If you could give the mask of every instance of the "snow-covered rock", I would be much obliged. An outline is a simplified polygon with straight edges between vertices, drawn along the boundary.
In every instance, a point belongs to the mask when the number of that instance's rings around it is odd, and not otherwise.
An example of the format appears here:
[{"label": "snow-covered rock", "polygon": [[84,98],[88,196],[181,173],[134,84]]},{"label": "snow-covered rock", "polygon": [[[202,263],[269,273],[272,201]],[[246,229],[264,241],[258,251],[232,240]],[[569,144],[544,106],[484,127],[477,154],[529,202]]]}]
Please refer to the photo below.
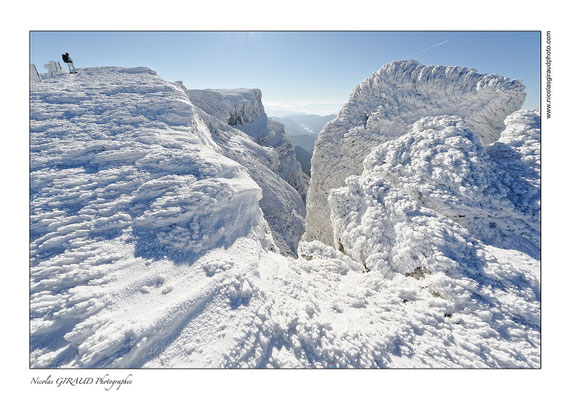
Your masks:
[{"label": "snow-covered rock", "polygon": [[[518,112],[508,119],[508,126],[502,138],[513,138],[500,146],[494,146],[497,162],[489,156],[478,136],[471,132],[462,118],[449,116],[424,118],[415,123],[411,132],[375,148],[365,160],[363,174],[347,178],[347,186],[332,190],[330,197],[335,245],[369,268],[411,273],[418,269],[433,273],[450,268],[443,258],[462,252],[473,237],[491,246],[522,251],[539,260],[539,194],[537,157],[539,149],[539,112]],[[527,165],[521,165],[520,153],[533,154]],[[461,243],[462,250],[455,249],[455,243]],[[465,256],[464,265],[471,258]]]},{"label": "snow-covered rock", "polygon": [[335,120],[326,125],[316,141],[312,162],[311,179],[307,202],[306,240],[319,240],[329,245],[333,245],[333,232],[327,198],[331,190],[345,185],[345,180],[348,176],[362,173],[362,162],[373,148],[384,142],[409,132],[416,121],[426,116],[455,115],[464,119],[467,128],[479,136],[485,145],[495,142],[503,129],[506,116],[519,109],[525,100],[524,86],[519,82],[496,75],[482,75],[472,69],[448,66],[424,66],[413,60],[391,62],[385,65],[354,88],[349,99]]},{"label": "snow-covered rock", "polygon": [[[262,103],[262,92],[258,89],[243,89],[227,89],[187,90],[189,97],[194,104],[216,118],[233,126],[248,124],[266,116]],[[261,136],[265,136],[267,132],[260,131],[251,133],[257,133]]]},{"label": "snow-covered rock", "polygon": [[[492,358],[510,358],[523,349],[537,362],[532,349],[539,347],[540,305],[539,262],[539,110],[516,112],[508,118],[500,140],[486,151],[479,136],[470,131],[465,120],[456,116],[426,117],[416,122],[410,132],[376,147],[365,160],[363,174],[347,178],[346,186],[332,190],[329,196],[335,243],[340,250],[364,266],[372,277],[383,276],[385,284],[393,290],[400,286],[402,302],[418,305],[419,297],[432,296],[432,301],[425,297],[429,310],[439,303],[445,319],[466,329],[467,337],[454,329],[450,332],[451,348],[494,349]],[[458,337],[466,339],[477,331],[482,335],[477,341],[457,342]],[[516,337],[529,341],[529,345],[511,347]],[[420,288],[413,289],[409,286],[412,281],[420,282]],[[495,340],[505,340],[506,347],[502,348]],[[426,336],[426,323],[418,326]]]},{"label": "snow-covered rock", "polygon": [[303,179],[300,165],[295,158],[295,151],[288,137],[285,133],[283,125],[267,117],[262,104],[262,92],[258,89],[223,89],[187,90],[188,96],[193,103],[217,119],[244,132],[254,139],[257,144],[275,149],[275,156],[270,168],[297,190],[305,202],[307,188]]},{"label": "snow-covered rock", "polygon": [[[30,99],[31,156],[30,363],[33,368],[306,367],[499,367],[538,368],[540,363],[539,274],[537,251],[539,137],[537,112],[525,111],[510,115],[500,140],[486,149],[462,115],[422,118],[401,136],[371,150],[362,174],[349,178],[347,187],[333,190],[330,197],[340,250],[319,241],[299,242],[297,260],[276,249],[291,247],[303,218],[294,210],[303,205],[300,194],[269,167],[278,156],[274,147],[260,145],[245,133],[193,104],[181,85],[165,82],[149,69],[106,67],[80,70],[78,75],[59,74],[31,84]],[[507,220],[495,227],[474,221],[497,211]],[[526,236],[517,236],[524,225],[531,229]],[[478,192],[478,187],[491,195],[486,201]],[[359,224],[369,224],[372,229],[359,232]],[[465,190],[452,183],[462,181]]]}]

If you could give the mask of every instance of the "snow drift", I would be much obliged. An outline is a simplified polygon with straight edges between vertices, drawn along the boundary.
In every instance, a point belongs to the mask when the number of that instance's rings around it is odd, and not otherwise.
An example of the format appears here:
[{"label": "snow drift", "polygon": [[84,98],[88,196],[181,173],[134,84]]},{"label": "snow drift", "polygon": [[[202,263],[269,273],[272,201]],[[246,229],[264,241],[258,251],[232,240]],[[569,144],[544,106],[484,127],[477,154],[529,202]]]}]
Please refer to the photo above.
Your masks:
[{"label": "snow drift", "polygon": [[[413,108],[400,133],[372,145],[375,131],[363,136],[363,165],[337,187],[328,189],[332,247],[318,241],[298,241],[303,229],[303,202],[300,194],[280,175],[280,129],[264,117],[257,90],[195,91],[163,81],[150,69],[106,67],[81,70],[78,75],[60,74],[32,83],[30,95],[31,122],[30,263],[30,363],[33,368],[245,367],[334,368],[357,367],[500,367],[537,368],[540,362],[539,275],[539,112],[518,111],[489,129],[474,121],[471,112],[433,115]],[[518,97],[522,86],[496,78],[502,85],[483,85],[483,91],[515,88],[503,101]],[[467,103],[479,97],[469,90],[455,100]],[[498,139],[488,146],[481,133],[496,131]],[[342,118],[326,127],[324,133],[341,123]],[[491,108],[508,111],[500,101]],[[321,134],[321,147],[326,148],[326,135]],[[414,62],[404,69],[416,71]],[[434,83],[431,97],[439,91]],[[411,85],[409,96],[417,97]]]},{"label": "snow drift", "polygon": [[312,161],[311,180],[307,203],[306,240],[319,240],[329,245],[333,245],[333,231],[330,221],[330,209],[326,199],[331,190],[343,186],[346,177],[362,173],[362,163],[373,147],[407,133],[417,120],[425,116],[455,115],[465,119],[467,127],[481,138],[483,144],[487,145],[497,140],[504,127],[504,119],[522,106],[525,98],[524,88],[521,82],[512,80],[496,75],[482,75],[471,69],[458,67],[424,66],[413,60],[391,62],[385,65],[354,88],[349,99],[335,120],[325,126],[316,142]]}]

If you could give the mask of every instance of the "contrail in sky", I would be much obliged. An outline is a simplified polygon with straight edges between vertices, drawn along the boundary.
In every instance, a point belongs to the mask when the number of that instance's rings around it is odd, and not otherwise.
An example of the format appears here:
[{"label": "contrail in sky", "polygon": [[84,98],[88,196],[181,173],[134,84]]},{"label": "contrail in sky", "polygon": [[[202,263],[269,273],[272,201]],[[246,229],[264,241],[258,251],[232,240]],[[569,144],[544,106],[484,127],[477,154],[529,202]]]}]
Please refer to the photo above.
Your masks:
[{"label": "contrail in sky", "polygon": [[407,58],[408,58],[412,56],[416,55],[428,50],[444,44],[448,42],[448,40],[446,40],[444,41],[439,43],[432,46],[426,48],[417,52],[411,54],[406,57]]}]

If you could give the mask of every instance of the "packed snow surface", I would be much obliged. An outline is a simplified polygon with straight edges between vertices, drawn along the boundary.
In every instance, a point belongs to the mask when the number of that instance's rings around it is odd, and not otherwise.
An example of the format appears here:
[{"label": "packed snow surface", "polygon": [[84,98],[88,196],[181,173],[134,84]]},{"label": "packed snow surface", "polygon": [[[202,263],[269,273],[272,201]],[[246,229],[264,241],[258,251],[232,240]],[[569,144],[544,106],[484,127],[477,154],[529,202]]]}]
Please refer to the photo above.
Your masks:
[{"label": "packed snow surface", "polygon": [[255,90],[228,90],[199,93],[162,80],[148,68],[102,68],[81,69],[78,75],[61,74],[32,83],[30,95],[31,115],[31,239],[30,296],[31,338],[30,359],[32,367],[293,367],[539,367],[539,112],[522,110],[507,117],[491,146],[482,141],[483,129],[466,114],[421,115],[400,133],[367,149],[360,169],[329,194],[333,247],[319,241],[298,241],[303,230],[302,197],[279,173],[279,129],[272,129],[259,103],[262,94]]}]

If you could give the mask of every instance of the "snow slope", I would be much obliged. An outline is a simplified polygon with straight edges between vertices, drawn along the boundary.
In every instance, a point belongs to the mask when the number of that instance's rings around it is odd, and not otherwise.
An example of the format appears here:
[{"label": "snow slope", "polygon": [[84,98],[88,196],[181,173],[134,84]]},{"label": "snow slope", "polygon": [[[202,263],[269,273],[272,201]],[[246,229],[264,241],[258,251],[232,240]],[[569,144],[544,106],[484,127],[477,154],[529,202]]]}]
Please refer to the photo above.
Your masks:
[{"label": "snow slope", "polygon": [[[318,241],[299,242],[297,260],[282,249],[289,231],[297,226],[293,214],[302,197],[267,165],[275,150],[256,143],[251,137],[193,103],[181,85],[165,82],[149,69],[106,67],[80,70],[78,75],[62,74],[31,84],[31,160],[30,361],[32,368],[199,367],[510,367],[535,368],[539,366],[539,276],[537,236],[532,229],[521,241],[517,235],[524,226],[538,230],[538,113],[529,111],[512,114],[499,141],[485,149],[462,116],[444,116],[419,120],[406,134],[371,151],[361,174],[348,179],[348,186],[331,192],[336,239],[343,244],[343,252]],[[475,205],[458,185],[448,184],[466,178],[466,190],[475,195],[478,185],[491,193],[489,202]],[[476,219],[478,212],[500,212],[506,221],[484,231]],[[370,230],[358,234],[358,217],[365,224],[374,213]],[[427,150],[437,162],[431,167],[423,162]],[[397,167],[406,179],[387,179]],[[389,154],[394,163],[386,166],[378,159]]]},{"label": "snow slope", "polygon": [[312,160],[311,181],[307,203],[306,240],[319,240],[329,245],[333,245],[333,231],[330,221],[330,210],[326,199],[332,189],[344,186],[345,177],[362,173],[362,162],[373,148],[386,141],[400,136],[409,131],[417,120],[425,116],[455,115],[464,118],[468,127],[482,139],[484,146],[496,141],[504,127],[504,118],[522,106],[525,98],[524,88],[521,83],[496,75],[482,75],[472,69],[448,66],[424,66],[413,60],[393,61],[385,65],[354,88],[348,101],[335,119],[324,127],[316,142]]},{"label": "snow slope", "polygon": [[[173,273],[178,263],[190,261],[211,248],[235,246],[239,238],[272,247],[273,243],[258,203],[263,191],[250,177],[243,166],[221,155],[204,124],[183,90],[158,78],[154,72],[145,68],[95,68],[83,70],[78,76],[64,74],[35,84],[31,92],[31,270],[32,365],[42,366],[46,356],[52,365],[76,356],[80,365],[105,364],[106,353],[93,348],[86,352],[87,343],[102,340],[101,346],[114,339],[113,334],[101,339],[101,330],[112,320],[100,314],[120,315],[115,322],[127,328],[129,320],[142,312],[153,312],[143,307],[145,294],[154,289],[162,297],[156,318],[170,318],[186,295],[173,287],[159,271],[165,263]],[[124,333],[119,343],[110,346],[126,346]],[[98,314],[97,322],[91,323],[89,317]],[[133,306],[115,307],[123,302]]]}]

